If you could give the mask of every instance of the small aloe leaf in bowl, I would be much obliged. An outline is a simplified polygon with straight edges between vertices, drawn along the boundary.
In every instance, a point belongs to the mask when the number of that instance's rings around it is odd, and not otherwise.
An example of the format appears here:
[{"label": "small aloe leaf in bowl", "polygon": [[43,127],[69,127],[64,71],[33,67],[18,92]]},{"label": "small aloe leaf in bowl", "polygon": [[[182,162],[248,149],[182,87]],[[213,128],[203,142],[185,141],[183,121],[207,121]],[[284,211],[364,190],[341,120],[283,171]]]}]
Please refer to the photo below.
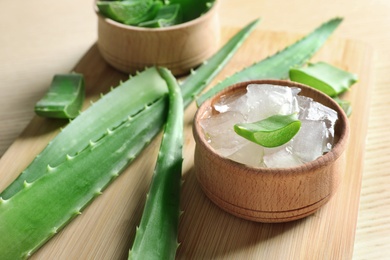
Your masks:
[{"label": "small aloe leaf in bowl", "polygon": [[163,6],[158,10],[157,14],[154,18],[154,19],[139,23],[138,26],[142,27],[157,28],[167,27],[181,23],[181,18],[180,5],[176,4],[171,4],[173,5],[167,5]]},{"label": "small aloe leaf in bowl", "polygon": [[48,91],[42,99],[37,102],[35,106],[35,110],[36,114],[43,117],[58,118],[68,118],[72,119],[79,115],[83,102],[85,98],[85,87],[84,78],[82,74],[72,73],[70,74],[61,74],[55,75]]},{"label": "small aloe leaf in bowl", "polygon": [[213,0],[170,0],[169,3],[171,5],[176,4],[180,5],[182,12],[183,18],[183,22],[187,22],[195,19],[201,16],[207,12],[213,5],[215,1]]},{"label": "small aloe leaf in bowl", "polygon": [[319,62],[315,63],[312,63],[305,67],[297,68],[290,69],[289,75],[291,80],[297,82],[305,84],[317,89],[332,97],[334,97],[348,90],[353,83],[357,82],[357,76],[351,73],[324,62]]},{"label": "small aloe leaf in bowl", "polygon": [[96,4],[98,8],[100,13],[106,17],[118,22],[124,23],[130,25],[139,23],[149,18],[148,14],[153,6],[155,4],[153,0],[126,0],[124,1],[98,1]]},{"label": "small aloe leaf in bowl", "polygon": [[289,115],[275,115],[256,122],[250,123],[239,123],[233,126],[236,133],[245,138],[255,143],[265,147],[275,147],[280,146],[290,141],[298,132],[302,123],[297,119],[297,114],[291,114]]}]

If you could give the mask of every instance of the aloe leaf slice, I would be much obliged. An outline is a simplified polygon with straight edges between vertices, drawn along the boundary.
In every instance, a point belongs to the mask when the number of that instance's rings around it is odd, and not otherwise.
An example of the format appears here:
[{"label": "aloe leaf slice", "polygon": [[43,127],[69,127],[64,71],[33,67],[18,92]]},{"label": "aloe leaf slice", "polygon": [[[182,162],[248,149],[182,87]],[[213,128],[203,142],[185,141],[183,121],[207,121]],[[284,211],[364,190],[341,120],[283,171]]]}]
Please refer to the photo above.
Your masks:
[{"label": "aloe leaf slice", "polygon": [[316,63],[309,63],[308,66],[303,67],[299,68],[292,68],[289,73],[290,79],[296,82],[302,83],[317,89],[332,97],[334,97],[348,90],[351,85],[357,82],[357,76],[344,70],[338,68],[332,65],[325,62],[318,62]]},{"label": "aloe leaf slice", "polygon": [[72,119],[79,115],[83,102],[85,98],[85,89],[84,78],[82,74],[71,73],[73,74],[59,74],[54,76],[52,82],[48,91],[43,98],[36,103],[35,108],[35,113],[40,116],[44,117],[57,118],[65,118]]},{"label": "aloe leaf slice", "polygon": [[311,33],[294,44],[275,54],[238,72],[232,76],[224,80],[199,97],[196,101],[199,107],[205,100],[210,98],[223,89],[236,83],[250,80],[270,78],[279,79],[288,78],[290,69],[295,66],[300,66],[306,62],[325,42],[332,33],[338,26],[342,20],[341,18],[334,18],[323,24]]},{"label": "aloe leaf slice", "polygon": [[247,139],[248,140],[265,147],[275,147],[280,146],[290,141],[298,132],[302,123],[297,119],[297,114],[291,114],[289,115],[275,115],[256,122],[250,123],[239,123],[234,125],[234,131],[239,135]]},{"label": "aloe leaf slice", "polygon": [[170,5],[162,6],[158,11],[155,17],[151,20],[149,20],[139,23],[138,26],[143,27],[155,28],[159,28],[166,27],[178,24],[181,22],[180,13],[180,5],[176,4],[174,4]]},{"label": "aloe leaf slice", "polygon": [[169,107],[167,120],[154,173],[139,227],[137,228],[135,238],[132,249],[129,252],[129,259],[174,259],[178,245],[177,235],[180,211],[180,194],[183,154],[182,156],[183,138],[183,102],[179,85],[173,75],[167,69],[160,69],[161,76],[167,81],[169,90]]},{"label": "aloe leaf slice", "polygon": [[154,2],[153,0],[127,0],[125,1],[98,1],[96,4],[100,13],[109,18],[115,21],[128,24],[132,24],[141,22],[148,17],[147,14]]}]

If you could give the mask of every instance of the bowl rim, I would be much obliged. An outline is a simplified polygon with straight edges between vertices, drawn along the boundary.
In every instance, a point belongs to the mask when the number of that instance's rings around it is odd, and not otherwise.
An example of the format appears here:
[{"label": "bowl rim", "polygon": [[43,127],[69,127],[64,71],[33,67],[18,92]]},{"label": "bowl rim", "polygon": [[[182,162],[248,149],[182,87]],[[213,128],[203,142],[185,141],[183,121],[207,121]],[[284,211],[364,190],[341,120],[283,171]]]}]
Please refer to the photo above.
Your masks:
[{"label": "bowl rim", "polygon": [[[262,79],[258,80],[252,80],[240,82],[232,85],[219,92],[211,98],[205,101],[196,111],[193,122],[193,133],[196,143],[200,142],[200,143],[206,151],[216,157],[217,160],[223,161],[233,168],[238,168],[245,171],[248,174],[259,174],[259,172],[266,174],[278,174],[282,176],[301,175],[313,169],[317,169],[326,167],[331,163],[337,160],[343,153],[347,146],[350,131],[349,120],[342,108],[330,97],[320,91],[306,85],[288,80],[266,79]],[[206,106],[211,106],[213,100],[222,95],[235,89],[245,88],[250,84],[268,84],[285,86],[290,87],[296,87],[314,92],[314,93],[332,104],[338,115],[338,122],[341,128],[340,135],[337,141],[329,152],[312,161],[291,167],[277,167],[271,168],[250,166],[230,159],[223,156],[216,152],[214,148],[209,144],[201,133],[203,131],[201,127],[197,122],[202,116],[202,114]]]},{"label": "bowl rim", "polygon": [[196,24],[200,23],[205,20],[217,13],[217,9],[219,5],[220,0],[214,0],[214,2],[210,9],[205,13],[198,17],[189,21],[175,25],[161,28],[150,28],[127,25],[116,21],[106,17],[100,13],[97,7],[96,2],[100,0],[94,0],[94,10],[96,14],[99,18],[103,20],[107,23],[114,26],[118,27],[122,29],[141,32],[164,32],[177,30],[182,28],[186,28]]}]

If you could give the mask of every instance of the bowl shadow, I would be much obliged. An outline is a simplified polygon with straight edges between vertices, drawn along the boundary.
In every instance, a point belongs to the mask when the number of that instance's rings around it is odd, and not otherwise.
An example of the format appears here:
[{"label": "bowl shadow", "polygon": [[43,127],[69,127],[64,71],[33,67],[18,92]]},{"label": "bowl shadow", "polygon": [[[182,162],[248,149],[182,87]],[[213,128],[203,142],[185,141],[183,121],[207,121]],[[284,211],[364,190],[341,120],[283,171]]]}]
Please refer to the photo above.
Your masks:
[{"label": "bowl shadow", "polygon": [[271,240],[278,239],[284,240],[289,237],[287,233],[293,233],[293,230],[302,226],[307,219],[315,216],[315,214],[306,218],[294,221],[282,223],[260,223],[242,219],[232,215],[222,210],[205,196],[195,176],[194,168],[193,167],[183,174],[184,178],[181,200],[181,209],[183,213],[181,216],[179,228],[179,241],[180,245],[177,252],[176,259],[214,259],[218,258],[222,259],[233,256],[241,251],[250,249],[252,247],[260,248],[267,246]]}]

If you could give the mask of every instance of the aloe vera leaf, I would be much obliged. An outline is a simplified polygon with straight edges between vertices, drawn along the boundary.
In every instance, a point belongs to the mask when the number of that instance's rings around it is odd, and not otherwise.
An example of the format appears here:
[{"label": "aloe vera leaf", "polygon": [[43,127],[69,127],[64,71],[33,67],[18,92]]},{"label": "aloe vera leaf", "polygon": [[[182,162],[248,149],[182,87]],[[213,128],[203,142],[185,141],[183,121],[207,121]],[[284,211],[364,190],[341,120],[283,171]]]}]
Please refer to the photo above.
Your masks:
[{"label": "aloe vera leaf", "polygon": [[332,97],[334,97],[348,90],[353,83],[357,82],[357,76],[349,72],[345,71],[325,62],[318,62],[316,63],[309,63],[308,66],[303,67],[299,68],[294,68],[290,69],[289,75],[291,80],[297,82],[302,83],[317,89]]},{"label": "aloe vera leaf", "polygon": [[340,105],[340,106],[344,111],[348,117],[350,117],[352,113],[352,109],[351,102],[346,100],[344,100],[340,98],[337,96],[332,98]]},{"label": "aloe vera leaf", "polygon": [[244,41],[256,27],[260,20],[261,19],[256,19],[248,24],[237,33],[216,53],[207,61],[203,63],[200,67],[195,70],[192,70],[191,73],[184,81],[181,85],[182,93],[184,101],[184,106],[186,107],[193,101],[194,97],[198,95],[212,80],[222,69],[228,62]]},{"label": "aloe vera leaf", "polygon": [[163,6],[162,2],[157,1],[156,3],[155,1],[145,14],[136,17],[132,17],[122,23],[129,25],[140,26],[140,24],[141,24],[155,18],[160,10]]},{"label": "aloe vera leaf", "polygon": [[170,0],[168,4],[179,4],[181,7],[183,18],[183,22],[185,22],[190,21],[199,17],[203,14],[207,12],[215,2],[214,0],[195,0],[197,1],[191,0]]},{"label": "aloe vera leaf", "polygon": [[40,178],[31,183],[25,182],[22,190],[7,200],[0,199],[0,255],[3,260],[25,258],[29,256],[50,238],[56,234],[61,228],[80,213],[112,180],[118,176],[160,130],[165,122],[168,109],[167,99],[162,97],[152,104],[144,108],[142,112],[130,117],[115,128],[107,130],[106,134],[97,141],[93,142],[75,156],[67,155],[63,163],[54,167],[48,164]]},{"label": "aloe vera leaf", "polygon": [[162,77],[167,80],[169,89],[169,108],[167,121],[164,132],[157,161],[140,224],[136,231],[136,234],[132,249],[129,252],[129,259],[146,259],[150,260],[155,259],[174,259],[178,245],[177,237],[180,212],[179,204],[180,200],[181,176],[182,171],[183,123],[183,102],[179,86],[171,73],[165,69],[161,69]]},{"label": "aloe vera leaf", "polygon": [[289,70],[293,67],[300,66],[306,62],[325,42],[332,33],[338,26],[342,22],[342,18],[334,18],[323,24],[311,33],[294,44],[287,47],[283,50],[273,55],[240,71],[228,78],[227,78],[199,97],[196,101],[199,107],[205,100],[210,98],[220,91],[228,86],[241,82],[250,80],[270,78],[279,79],[288,78]]},{"label": "aloe vera leaf", "polygon": [[148,12],[154,3],[154,0],[128,0],[126,1],[97,1],[96,4],[100,13],[106,17],[118,22],[125,23],[123,22],[132,23],[134,20],[136,24],[143,21],[139,17],[147,17]]},{"label": "aloe vera leaf", "polygon": [[180,5],[176,4],[174,4],[170,5],[162,6],[157,12],[156,16],[151,19],[153,20],[145,20],[145,21],[138,24],[138,26],[143,27],[155,28],[159,28],[171,26],[177,24],[181,23],[180,10]]},{"label": "aloe vera leaf", "polygon": [[160,76],[156,68],[149,68],[135,76],[124,82],[103,97],[89,108],[83,112],[61,131],[33,161],[0,195],[4,199],[8,199],[23,188],[23,184],[26,180],[29,184],[43,175],[48,164],[55,166],[65,161],[64,154],[74,155],[86,146],[90,140],[94,141],[98,139],[106,132],[107,128],[111,128],[116,126],[128,116],[137,113],[144,108],[144,106],[154,101],[167,93],[167,86],[165,81]]},{"label": "aloe vera leaf", "polygon": [[300,128],[301,124],[300,120],[297,118],[297,114],[291,114],[289,115],[275,115],[256,122],[250,123],[239,123],[234,125],[234,131],[241,136],[248,140],[265,147],[277,147],[282,145],[290,141],[298,132]]},{"label": "aloe vera leaf", "polygon": [[84,78],[82,74],[72,73],[70,74],[59,74],[54,76],[49,89],[43,98],[36,103],[35,108],[35,113],[40,116],[44,117],[57,118],[65,118],[72,119],[79,115],[83,102],[85,98],[85,89]]}]

